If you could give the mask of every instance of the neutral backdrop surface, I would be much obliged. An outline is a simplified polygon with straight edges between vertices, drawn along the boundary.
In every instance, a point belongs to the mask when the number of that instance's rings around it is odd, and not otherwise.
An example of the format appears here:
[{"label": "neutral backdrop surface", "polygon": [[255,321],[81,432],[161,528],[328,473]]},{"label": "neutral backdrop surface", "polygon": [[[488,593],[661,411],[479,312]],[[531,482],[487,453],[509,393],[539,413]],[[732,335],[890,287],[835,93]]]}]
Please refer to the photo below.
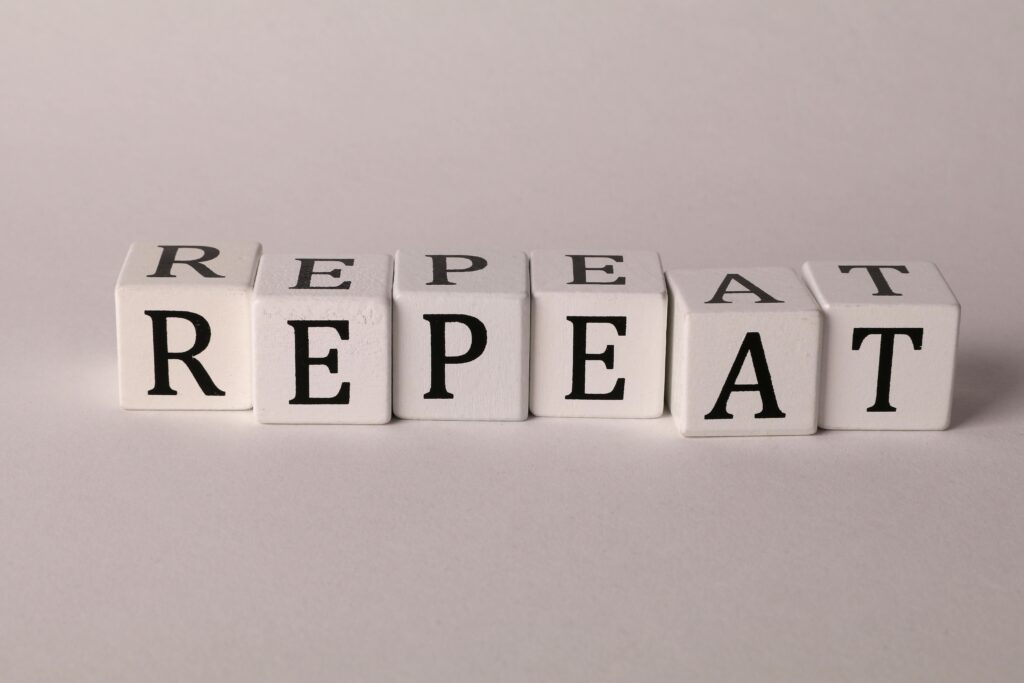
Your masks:
[{"label": "neutral backdrop surface", "polygon": [[[839,2],[181,2],[0,0],[0,421],[0,680],[7,681],[894,681],[1011,681],[1024,669],[1024,373],[1020,267],[1024,243],[1024,4],[935,0]],[[531,419],[514,425],[398,421],[383,427],[277,427],[256,425],[251,413],[125,413],[116,404],[113,283],[130,241],[258,239],[269,253],[392,252],[396,249],[630,248],[659,250],[667,267],[787,265],[818,258],[907,258],[938,262],[964,310],[953,429],[935,433],[820,433],[814,437],[683,440],[667,418],[633,421]]]}]

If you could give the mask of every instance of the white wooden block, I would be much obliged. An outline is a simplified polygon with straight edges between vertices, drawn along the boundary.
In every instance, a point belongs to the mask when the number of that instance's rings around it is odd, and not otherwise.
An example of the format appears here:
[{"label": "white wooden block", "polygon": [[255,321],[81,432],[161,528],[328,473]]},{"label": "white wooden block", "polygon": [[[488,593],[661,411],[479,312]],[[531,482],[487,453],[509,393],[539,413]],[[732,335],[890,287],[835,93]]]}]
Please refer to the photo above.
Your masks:
[{"label": "white wooden block", "polygon": [[319,257],[271,254],[263,257],[256,281],[253,316],[254,364],[254,412],[262,423],[383,424],[391,419],[391,318],[392,261],[389,255],[337,254]]},{"label": "white wooden block", "polygon": [[528,285],[528,263],[525,254],[512,252],[420,252],[400,251],[396,253],[394,363],[394,410],[397,417],[408,419],[496,420],[525,420],[528,412],[530,299]]},{"label": "white wooden block", "polygon": [[233,244],[164,244],[134,243],[129,250],[115,287],[120,403],[124,409],[248,409],[252,407],[250,367],[250,312],[252,288],[261,248],[257,242]]},{"label": "white wooden block", "polygon": [[813,297],[794,272],[785,268],[720,268],[693,270],[672,270],[667,273],[671,302],[670,353],[668,383],[670,409],[679,431],[686,436],[741,436],[814,434],[817,428],[817,393],[822,324],[821,313]]},{"label": "white wooden block", "polygon": [[804,274],[825,315],[820,426],[827,429],[898,430],[940,430],[949,427],[960,310],[959,303],[934,264],[926,262],[853,260],[804,263]]},{"label": "white wooden block", "polygon": [[667,294],[659,257],[656,252],[624,251],[565,250],[531,252],[531,275],[533,302],[530,409],[537,416],[651,418],[663,415],[667,309]]}]

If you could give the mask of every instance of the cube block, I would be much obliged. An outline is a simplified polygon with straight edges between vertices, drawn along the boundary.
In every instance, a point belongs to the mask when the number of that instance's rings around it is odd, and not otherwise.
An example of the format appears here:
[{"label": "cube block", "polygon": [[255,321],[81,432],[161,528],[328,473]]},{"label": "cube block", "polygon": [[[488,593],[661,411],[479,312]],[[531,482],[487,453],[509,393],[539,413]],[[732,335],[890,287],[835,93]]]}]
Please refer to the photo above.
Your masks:
[{"label": "cube block", "polygon": [[656,252],[569,250],[565,251],[536,251],[531,253],[531,278],[533,295],[530,409],[537,416],[651,418],[664,413],[664,379],[667,317],[667,291],[659,257]]},{"label": "cube block", "polygon": [[940,430],[949,427],[960,312],[959,303],[935,265],[927,262],[854,260],[829,262],[807,262],[803,274],[824,312],[825,326],[820,426],[827,429],[898,430]]},{"label": "cube block", "polygon": [[817,393],[822,322],[820,311],[813,297],[794,272],[784,268],[735,268],[729,269],[673,270],[666,273],[671,299],[670,354],[668,384],[670,410],[681,433],[686,436],[812,435],[817,430]]},{"label": "cube block", "polygon": [[394,377],[395,415],[408,419],[523,421],[528,414],[530,313],[529,266],[524,253],[477,252],[459,253],[398,251],[396,258],[394,297],[395,316]]},{"label": "cube block", "polygon": [[256,281],[253,311],[254,375],[254,411],[260,423],[382,424],[391,419],[391,308],[392,262],[390,255],[343,254],[318,257],[281,255],[264,255]]},{"label": "cube block", "polygon": [[252,288],[261,249],[257,242],[233,244],[166,244],[134,243],[130,248],[117,281],[115,294],[120,400],[122,409],[248,409],[252,406],[250,368],[250,314]]}]

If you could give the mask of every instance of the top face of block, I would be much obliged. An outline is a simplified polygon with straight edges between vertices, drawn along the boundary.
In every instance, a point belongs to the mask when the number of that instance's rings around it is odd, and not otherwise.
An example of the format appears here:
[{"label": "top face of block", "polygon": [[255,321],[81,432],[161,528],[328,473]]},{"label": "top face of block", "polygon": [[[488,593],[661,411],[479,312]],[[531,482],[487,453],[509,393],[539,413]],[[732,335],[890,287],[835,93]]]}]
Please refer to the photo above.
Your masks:
[{"label": "top face of block", "polygon": [[817,302],[795,272],[787,268],[769,267],[748,268],[680,269],[667,272],[668,282],[677,304],[689,313],[727,313],[787,311],[819,311]]},{"label": "top face of block", "polygon": [[558,293],[611,295],[624,294],[664,294],[666,290],[665,280],[658,252],[644,251],[581,250],[546,250],[530,252],[532,293]]},{"label": "top face of block", "polygon": [[528,295],[529,264],[523,252],[476,252],[434,251],[428,253],[399,250],[395,258],[395,297],[411,293],[425,293],[441,295],[462,294],[497,294],[524,297]]},{"label": "top face of block", "polygon": [[157,244],[136,242],[131,245],[117,282],[117,287],[154,286],[187,287],[249,288],[253,285],[262,246],[257,242],[188,244],[170,243]]},{"label": "top face of block", "polygon": [[809,285],[824,309],[834,306],[882,306],[927,305],[959,306],[958,301],[936,266],[929,262],[851,260],[826,262],[820,261],[804,263],[803,271]]},{"label": "top face of block", "polygon": [[384,254],[360,255],[356,254],[324,256],[269,254],[262,257],[254,291],[257,297],[279,296],[284,297],[352,297],[385,298],[390,300],[393,280],[391,256]]}]

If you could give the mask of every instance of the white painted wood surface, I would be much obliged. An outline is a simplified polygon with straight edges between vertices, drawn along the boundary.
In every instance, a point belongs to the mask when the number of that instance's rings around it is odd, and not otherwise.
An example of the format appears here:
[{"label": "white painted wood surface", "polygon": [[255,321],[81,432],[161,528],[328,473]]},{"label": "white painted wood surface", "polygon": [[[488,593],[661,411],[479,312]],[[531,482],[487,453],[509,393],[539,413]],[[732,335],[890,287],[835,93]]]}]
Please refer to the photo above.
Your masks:
[{"label": "white painted wood surface", "polygon": [[394,295],[394,410],[397,417],[410,419],[489,420],[525,420],[528,414],[530,328],[529,262],[522,252],[399,251],[396,255]]},{"label": "white painted wood surface", "polygon": [[[667,309],[666,287],[658,253],[645,251],[606,251],[587,249],[580,250],[538,251],[531,252],[531,275],[533,298],[533,318],[530,410],[537,416],[651,418],[663,415]],[[600,357],[574,361],[574,333],[582,344],[585,355]]]},{"label": "white painted wood surface", "polygon": [[[324,254],[311,263],[309,256],[264,255],[257,278],[253,311],[254,349],[254,408],[258,421],[268,423],[382,424],[391,420],[391,307],[392,261],[390,255]],[[297,359],[296,348],[309,351]],[[300,281],[301,269],[305,267],[307,276]]]},{"label": "white painted wood surface", "polygon": [[[148,243],[136,242],[130,247],[115,288],[120,406],[127,409],[245,410],[251,408],[250,332],[251,294],[261,248],[257,242],[225,243],[214,242]],[[188,362],[172,356],[193,351]],[[166,357],[166,374],[159,371]],[[165,374],[167,381],[162,383],[157,376]]]},{"label": "white painted wood surface", "polygon": [[960,313],[960,305],[936,266],[928,262],[850,260],[829,262],[813,261],[803,265],[804,276],[825,314],[825,325],[820,426],[830,429],[911,430],[940,430],[949,427]]},{"label": "white painted wood surface", "polygon": [[813,434],[817,428],[817,395],[822,315],[812,295],[793,271],[785,268],[717,268],[671,270],[667,274],[671,303],[670,356],[668,374],[669,406],[677,427],[684,436],[740,436]]}]

